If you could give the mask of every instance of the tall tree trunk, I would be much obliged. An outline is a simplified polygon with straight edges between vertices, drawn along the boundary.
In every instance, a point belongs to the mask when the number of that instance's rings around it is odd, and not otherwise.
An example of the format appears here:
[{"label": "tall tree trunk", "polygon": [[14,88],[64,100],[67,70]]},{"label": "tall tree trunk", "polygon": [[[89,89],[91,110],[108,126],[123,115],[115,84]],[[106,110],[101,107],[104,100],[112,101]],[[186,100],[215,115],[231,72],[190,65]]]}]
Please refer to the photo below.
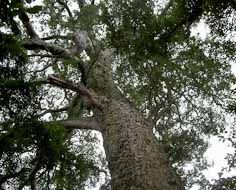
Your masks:
[{"label": "tall tree trunk", "polygon": [[144,118],[120,92],[113,83],[111,69],[111,53],[107,50],[101,53],[100,57],[94,67],[93,70],[90,83],[90,87],[101,97],[100,101],[102,106],[102,109],[95,110],[95,115],[101,127],[101,130],[104,141],[104,146],[109,168],[111,175],[111,180],[112,190],[182,190],[184,189],[180,179],[171,167],[161,145],[160,144],[153,133],[151,125]]}]

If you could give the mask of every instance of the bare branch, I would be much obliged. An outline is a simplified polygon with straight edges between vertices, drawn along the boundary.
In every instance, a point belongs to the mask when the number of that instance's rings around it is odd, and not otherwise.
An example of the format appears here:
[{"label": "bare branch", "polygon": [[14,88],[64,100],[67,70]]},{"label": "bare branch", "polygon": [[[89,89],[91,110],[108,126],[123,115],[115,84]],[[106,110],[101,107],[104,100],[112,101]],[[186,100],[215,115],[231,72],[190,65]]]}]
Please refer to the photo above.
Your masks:
[{"label": "bare branch", "polygon": [[67,39],[71,38],[68,36],[56,35],[53,35],[49,36],[41,38],[42,40],[46,40],[59,39]]},{"label": "bare branch", "polygon": [[24,12],[22,12],[19,16],[19,17],[23,24],[26,29],[27,34],[32,38],[39,38],[39,37],[35,31],[31,23],[30,22],[28,15]]},{"label": "bare branch", "polygon": [[94,117],[90,117],[86,118],[81,118],[77,120],[78,119],[68,120],[63,120],[58,122],[61,123],[65,128],[70,129],[82,129],[93,130],[100,131],[100,128],[98,123],[95,119]]},{"label": "bare branch", "polygon": [[29,177],[30,187],[31,185],[31,190],[36,190],[36,182],[35,184],[36,180],[36,176],[37,172],[41,169],[42,165],[41,158],[42,160],[42,156],[40,155],[39,154],[39,159],[37,161],[36,165],[35,165],[30,173]]},{"label": "bare branch", "polygon": [[49,64],[45,66],[42,68],[42,69],[25,72],[27,73],[30,74],[28,73],[33,73],[34,74],[42,72],[46,70],[50,67],[54,65],[53,64]]},{"label": "bare branch", "polygon": [[26,56],[31,57],[38,57],[45,58],[45,57],[49,58],[53,58],[54,57],[50,54],[30,54]]},{"label": "bare branch", "polygon": [[[190,26],[197,20],[199,19],[203,12],[203,5],[202,0],[197,0],[192,2],[195,2],[189,8],[187,1],[184,1],[178,5],[173,8],[175,9],[171,11],[174,12],[178,12],[178,10],[184,9],[186,16],[182,16],[179,20],[171,25],[166,29],[165,28],[165,32],[160,35],[160,38],[164,39],[168,39],[169,38],[177,33],[179,29],[183,28],[187,28],[185,29],[189,30]],[[161,16],[163,16],[167,13],[171,6],[173,6],[173,1],[171,0],[169,2],[163,10],[160,16]],[[174,16],[180,16],[182,15],[178,14]],[[163,19],[160,17],[160,21]]]},{"label": "bare branch", "polygon": [[61,0],[57,0],[57,1],[60,5],[65,6],[63,7],[67,10],[69,17],[73,17],[73,16],[68,6],[65,2]]},{"label": "bare branch", "polygon": [[46,109],[45,111],[38,115],[38,117],[40,117],[48,113],[55,113],[67,111],[69,108],[69,106],[66,106],[61,108],[55,109]]},{"label": "bare branch", "polygon": [[21,79],[17,80],[13,79],[14,80],[5,80],[1,81],[1,83],[0,88],[5,87],[7,87],[9,89],[17,89],[22,88],[22,84],[23,86],[27,86],[38,85],[47,84],[47,81],[45,80],[39,80],[41,79],[37,80],[28,81],[20,80]]},{"label": "bare branch", "polygon": [[31,39],[33,40],[28,40],[22,43],[23,47],[24,47],[29,50],[39,50],[39,49],[48,51],[54,55],[60,55],[61,57],[68,58],[71,56],[71,52],[68,50],[59,46],[42,41],[44,40],[38,39]]},{"label": "bare branch", "polygon": [[56,77],[52,75],[51,74],[48,78],[48,83],[58,87],[71,90],[78,93],[82,96],[86,97],[89,101],[90,105],[94,107],[101,108],[101,106],[94,97],[91,93],[84,85],[80,83],[76,84],[71,83],[73,82],[63,80]]},{"label": "bare branch", "polygon": [[31,23],[30,22],[28,15],[25,12],[21,11],[23,12],[19,15],[20,19],[25,27],[28,35],[33,39],[29,40],[28,40],[22,43],[23,47],[24,47],[29,50],[39,50],[37,49],[45,50],[50,52],[54,55],[60,55],[65,58],[66,58],[72,55],[71,54],[70,51],[59,46],[52,44],[47,43],[40,39],[38,35],[35,31]]},{"label": "bare branch", "polygon": [[36,185],[35,183],[36,179],[36,175],[38,171],[43,167],[41,166],[45,163],[43,161],[42,163],[43,157],[42,152],[39,148],[36,156],[31,162],[36,164],[34,165],[30,168],[32,170],[28,173],[30,174],[25,178],[24,183],[21,184],[19,188],[21,190],[29,183],[31,188],[31,190],[35,190],[36,189]]}]

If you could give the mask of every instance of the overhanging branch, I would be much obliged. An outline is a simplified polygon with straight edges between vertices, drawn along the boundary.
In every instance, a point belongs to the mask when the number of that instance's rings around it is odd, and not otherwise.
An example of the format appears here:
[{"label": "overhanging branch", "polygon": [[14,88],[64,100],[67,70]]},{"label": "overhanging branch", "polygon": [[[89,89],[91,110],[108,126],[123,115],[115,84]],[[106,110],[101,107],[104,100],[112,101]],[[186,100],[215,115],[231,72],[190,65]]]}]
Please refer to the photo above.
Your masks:
[{"label": "overhanging branch", "polygon": [[29,50],[39,50],[39,49],[48,51],[54,55],[59,55],[62,57],[67,58],[71,56],[72,55],[70,51],[66,49],[56,45],[45,42],[43,40],[39,38],[39,36],[34,29],[27,14],[22,10],[21,9],[21,14],[20,12],[19,17],[23,24],[26,29],[27,34],[30,36],[31,40],[27,40],[22,42],[23,47],[24,47]]},{"label": "overhanging branch", "polygon": [[70,129],[80,129],[93,130],[100,131],[100,129],[99,125],[95,119],[96,118],[90,117],[86,118],[84,118],[69,120],[63,120],[58,122],[63,125],[65,128]]},{"label": "overhanging branch", "polygon": [[73,91],[76,92],[82,96],[87,98],[91,106],[94,107],[101,108],[101,106],[97,101],[93,95],[91,93],[84,85],[80,83],[76,84],[71,83],[73,82],[63,80],[56,77],[52,75],[50,75],[47,80],[49,84],[65,89],[68,89]]},{"label": "overhanging branch", "polygon": [[[173,7],[172,14],[173,12],[175,13],[174,15],[170,15],[169,17],[174,16],[176,17],[181,16],[179,20],[178,18],[178,21],[174,22],[167,27],[164,31],[166,31],[164,33],[160,34],[160,38],[165,39],[167,39],[174,35],[178,32],[178,30],[185,27],[186,28],[189,30],[190,26],[197,20],[198,20],[203,13],[203,0],[183,1],[177,4],[175,7],[172,0],[170,0],[168,4],[166,6],[162,11],[162,12],[159,16],[159,20],[157,20],[157,25],[159,26],[158,22],[163,22],[161,21],[163,17],[167,17],[166,13],[167,13],[170,8]],[[181,15],[179,14],[181,11],[184,12],[183,16],[181,12]]]},{"label": "overhanging branch", "polygon": [[47,36],[40,39],[44,40],[48,40],[59,39],[66,40],[70,39],[70,36],[56,35],[50,35],[52,36]]},{"label": "overhanging branch", "polygon": [[166,14],[172,5],[173,5],[174,1],[172,0],[170,0],[166,5],[162,11],[159,16],[163,16],[166,15]]},{"label": "overhanging branch", "polygon": [[54,55],[60,55],[60,57],[67,58],[68,58],[72,55],[70,51],[66,49],[56,45],[45,42],[43,40],[39,39],[33,39],[29,40],[22,42],[23,47],[29,50],[37,50],[42,49],[40,50],[45,50],[53,54]]},{"label": "overhanging branch", "polygon": [[48,113],[53,113],[51,114],[56,113],[58,113],[66,111],[69,109],[69,106],[66,106],[61,108],[55,109],[47,109],[43,112],[36,116],[41,117]]},{"label": "overhanging branch", "polygon": [[23,24],[26,29],[27,34],[32,38],[39,38],[39,37],[35,31],[31,23],[30,24],[30,20],[27,14],[21,10],[21,14],[19,14],[19,17]]},{"label": "overhanging branch", "polygon": [[68,13],[69,17],[73,17],[72,13],[69,8],[68,6],[65,2],[61,0],[57,0],[57,2],[65,8]]}]

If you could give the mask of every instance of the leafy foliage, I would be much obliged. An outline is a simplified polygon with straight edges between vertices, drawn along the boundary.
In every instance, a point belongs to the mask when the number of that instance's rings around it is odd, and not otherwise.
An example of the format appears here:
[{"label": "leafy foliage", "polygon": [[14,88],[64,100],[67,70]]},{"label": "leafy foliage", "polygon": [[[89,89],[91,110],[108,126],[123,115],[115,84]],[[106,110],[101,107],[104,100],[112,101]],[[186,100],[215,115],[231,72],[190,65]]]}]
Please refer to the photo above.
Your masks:
[{"label": "leafy foliage", "polygon": [[223,178],[217,181],[217,183],[210,188],[213,190],[234,190],[236,186],[236,181],[235,177],[230,177],[226,178]]},{"label": "leafy foliage", "polygon": [[[74,44],[73,39],[74,32],[79,29],[86,30],[95,46],[116,48],[116,58],[113,65],[114,74],[114,81],[121,90],[135,105],[146,118],[153,121],[158,139],[165,145],[165,149],[171,161],[188,180],[187,184],[192,185],[207,166],[203,155],[208,146],[206,139],[212,135],[221,136],[225,131],[225,119],[224,114],[231,102],[230,111],[235,112],[234,96],[230,88],[235,79],[231,72],[230,62],[235,59],[235,43],[230,36],[235,29],[234,19],[236,6],[234,0],[227,1],[201,0],[171,0],[162,5],[160,1],[144,0],[105,0],[97,4],[92,1],[84,1],[44,0],[42,5],[30,5],[34,1],[6,0],[0,2],[0,30],[0,115],[1,119],[0,132],[0,144],[5,145],[0,148],[0,163],[1,167],[0,180],[2,187],[11,186],[15,188],[33,187],[32,180],[41,189],[54,187],[58,189],[83,189],[89,177],[94,182],[99,174],[94,147],[91,143],[96,141],[90,133],[74,132],[64,129],[57,120],[91,113],[85,111],[81,100],[70,92],[57,90],[53,87],[45,86],[43,81],[49,73],[78,82],[83,76],[81,65],[89,70],[97,56],[79,55],[63,60],[58,56],[48,54],[47,50],[30,51],[23,48],[23,44],[29,37],[24,31],[18,17],[25,11],[36,24],[41,38],[53,44],[71,50]],[[203,21],[210,27],[210,34],[208,38],[202,39],[191,34],[191,30],[199,21]],[[224,184],[231,189],[233,183],[222,178],[213,189],[222,189]],[[184,173],[183,166],[190,162],[194,162],[193,170],[188,173]],[[61,109],[73,101],[77,104],[76,110]],[[80,141],[76,148],[72,138],[79,134]],[[230,139],[235,148],[235,135]],[[234,161],[233,155],[229,161]]]},{"label": "leafy foliage", "polygon": [[[115,64],[116,70],[115,78],[117,83],[127,96],[135,102],[137,107],[144,112],[149,119],[153,119],[156,124],[156,129],[160,137],[166,146],[166,149],[172,161],[180,166],[191,160],[197,160],[197,167],[205,161],[201,158],[207,147],[205,136],[224,134],[225,128],[225,120],[221,113],[226,108],[232,96],[229,91],[230,87],[234,80],[229,62],[235,59],[233,52],[235,47],[235,42],[226,37],[226,31],[229,32],[228,26],[234,26],[230,19],[226,19],[227,15],[234,15],[234,10],[233,3],[224,3],[222,7],[219,2],[195,0],[197,1],[171,1],[165,5],[164,11],[155,13],[155,9],[154,4],[150,1],[106,1],[103,16],[108,28],[108,42],[110,46],[117,48],[118,57]],[[200,20],[200,18],[206,19],[206,23],[210,25],[211,31],[211,36],[206,39],[202,39],[192,36],[189,29]],[[224,35],[220,38],[217,28],[221,22],[220,28],[224,29]],[[224,17],[224,22],[218,19],[221,13]],[[215,13],[214,8],[218,9],[220,14]]]},{"label": "leafy foliage", "polygon": [[[0,152],[0,180],[1,190],[10,186],[15,189],[21,189],[25,187],[29,187],[33,188],[34,181],[40,189],[50,188],[56,184],[56,189],[82,189],[89,176],[97,176],[95,162],[90,159],[94,154],[84,155],[85,152],[94,152],[92,146],[85,149],[81,143],[79,146],[80,148],[76,150],[73,149],[73,143],[68,136],[73,136],[72,132],[67,131],[57,123],[49,123],[45,125],[38,116],[42,113],[42,99],[46,94],[41,82],[36,80],[38,75],[30,71],[29,64],[32,61],[28,59],[27,53],[22,46],[22,39],[17,36],[19,34],[15,26],[16,22],[13,20],[13,16],[17,15],[22,7],[21,1],[11,1],[11,3],[5,1],[1,1],[5,6],[0,18],[9,26],[14,34],[8,34],[4,32],[0,32],[0,102],[0,141],[1,145]],[[39,13],[41,6],[37,6],[32,8],[27,9],[27,12],[32,14]],[[86,133],[87,138],[90,139],[89,135]],[[81,153],[82,148],[84,153]]]}]

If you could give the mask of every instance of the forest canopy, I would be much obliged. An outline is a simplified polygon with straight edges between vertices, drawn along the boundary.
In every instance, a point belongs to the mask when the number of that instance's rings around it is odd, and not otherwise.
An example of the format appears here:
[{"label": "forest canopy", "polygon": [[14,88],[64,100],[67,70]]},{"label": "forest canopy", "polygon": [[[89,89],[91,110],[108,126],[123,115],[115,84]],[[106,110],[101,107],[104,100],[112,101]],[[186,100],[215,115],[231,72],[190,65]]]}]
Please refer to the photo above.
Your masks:
[{"label": "forest canopy", "polygon": [[[101,188],[109,189],[112,184],[108,158],[98,146],[101,140],[98,131],[103,135],[102,127],[97,124],[102,105],[107,104],[98,100],[97,95],[114,97],[108,93],[111,87],[106,85],[109,81],[105,75],[94,69],[101,58],[101,53],[107,49],[111,50],[111,83],[116,87],[117,99],[124,99],[150,123],[158,141],[162,145],[171,165],[182,178],[185,188],[189,189],[196,184],[203,190],[230,190],[236,187],[235,177],[221,177],[213,183],[208,181],[201,172],[209,167],[204,154],[208,147],[208,139],[214,135],[223,141],[230,142],[235,151],[227,157],[228,170],[235,169],[236,145],[236,136],[235,123],[228,123],[227,117],[234,118],[236,113],[235,77],[230,66],[235,63],[236,37],[236,4],[235,0],[224,1],[216,0],[118,0],[86,0],[0,0],[0,158],[0,188],[5,189],[9,188],[16,189],[87,189],[105,181]],[[201,21],[209,28],[209,33],[205,39],[191,33]],[[191,164],[191,169],[186,170],[187,164]]]}]

